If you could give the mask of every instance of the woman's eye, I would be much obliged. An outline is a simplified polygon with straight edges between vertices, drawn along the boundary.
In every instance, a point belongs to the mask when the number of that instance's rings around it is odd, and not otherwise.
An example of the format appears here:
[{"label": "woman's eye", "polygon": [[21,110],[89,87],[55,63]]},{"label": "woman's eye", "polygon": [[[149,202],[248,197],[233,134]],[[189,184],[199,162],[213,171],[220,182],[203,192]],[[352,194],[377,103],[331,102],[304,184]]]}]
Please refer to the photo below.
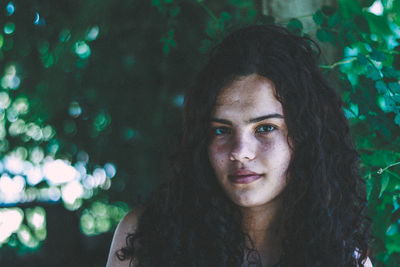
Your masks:
[{"label": "woman's eye", "polygon": [[257,126],[256,132],[259,133],[268,133],[273,131],[276,130],[276,127],[272,125],[262,125],[258,127]]},{"label": "woman's eye", "polygon": [[218,135],[216,136],[221,135],[228,134],[230,133],[230,129],[226,127],[217,127],[213,129],[213,131],[214,135]]}]

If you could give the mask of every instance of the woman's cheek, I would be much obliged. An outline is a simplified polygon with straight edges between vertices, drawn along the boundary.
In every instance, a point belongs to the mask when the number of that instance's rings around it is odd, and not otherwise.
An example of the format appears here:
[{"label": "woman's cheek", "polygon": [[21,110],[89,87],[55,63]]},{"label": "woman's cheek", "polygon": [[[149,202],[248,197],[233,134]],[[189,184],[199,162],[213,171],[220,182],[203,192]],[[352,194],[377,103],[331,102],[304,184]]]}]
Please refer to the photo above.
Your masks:
[{"label": "woman's cheek", "polygon": [[271,150],[275,142],[274,139],[274,137],[268,136],[259,136],[257,139],[258,143],[259,151],[266,151]]},{"label": "woman's cheek", "polygon": [[219,142],[214,142],[210,145],[209,150],[209,156],[211,163],[213,167],[216,172],[220,172],[218,171],[225,168],[224,167],[229,159],[228,153],[229,154],[226,144],[222,144]]}]

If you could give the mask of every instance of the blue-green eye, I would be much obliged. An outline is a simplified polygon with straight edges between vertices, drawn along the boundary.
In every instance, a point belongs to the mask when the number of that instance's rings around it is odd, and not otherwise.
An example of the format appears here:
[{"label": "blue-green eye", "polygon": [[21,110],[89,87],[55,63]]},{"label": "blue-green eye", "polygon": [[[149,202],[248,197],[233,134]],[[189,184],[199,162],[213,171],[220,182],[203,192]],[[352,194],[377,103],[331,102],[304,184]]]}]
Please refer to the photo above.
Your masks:
[{"label": "blue-green eye", "polygon": [[214,130],[213,131],[214,135],[221,135],[228,134],[230,133],[230,129],[226,127],[216,127],[212,129]]},{"label": "blue-green eye", "polygon": [[273,131],[276,130],[276,127],[272,125],[262,125],[256,128],[256,130],[257,133],[268,133]]}]

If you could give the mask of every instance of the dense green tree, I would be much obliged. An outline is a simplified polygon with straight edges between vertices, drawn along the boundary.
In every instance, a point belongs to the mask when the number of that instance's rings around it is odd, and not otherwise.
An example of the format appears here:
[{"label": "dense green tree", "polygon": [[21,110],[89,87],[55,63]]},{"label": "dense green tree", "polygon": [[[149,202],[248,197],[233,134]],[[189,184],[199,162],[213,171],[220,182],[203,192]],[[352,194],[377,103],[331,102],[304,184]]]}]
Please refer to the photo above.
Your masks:
[{"label": "dense green tree", "polygon": [[[229,28],[254,23],[281,23],[296,33],[312,35],[322,46],[321,68],[340,91],[362,161],[362,173],[367,184],[370,216],[374,223],[373,260],[381,266],[400,266],[400,211],[399,206],[400,182],[400,54],[400,0],[340,0],[335,3],[320,2],[312,9],[287,17],[277,16],[284,11],[266,12],[265,1],[229,0],[217,1],[163,0],[141,1],[137,0],[31,1],[0,1],[0,168],[0,265],[18,261],[17,265],[49,266],[61,265],[104,266],[113,228],[139,196],[144,197],[162,181],[170,141],[178,127],[184,92],[203,63],[210,48]],[[12,224],[4,218],[13,218]]]}]

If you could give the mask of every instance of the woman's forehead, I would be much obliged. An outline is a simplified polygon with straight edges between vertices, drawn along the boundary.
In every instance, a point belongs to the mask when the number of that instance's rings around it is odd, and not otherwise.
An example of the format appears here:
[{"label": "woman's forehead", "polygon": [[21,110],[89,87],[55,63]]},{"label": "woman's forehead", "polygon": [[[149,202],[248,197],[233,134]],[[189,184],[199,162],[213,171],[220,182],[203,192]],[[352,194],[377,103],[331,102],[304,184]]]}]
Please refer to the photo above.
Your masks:
[{"label": "woman's forehead", "polygon": [[240,113],[244,112],[248,113],[252,113],[252,115],[258,115],[261,113],[278,113],[282,114],[282,107],[280,102],[275,98],[275,89],[272,81],[262,76],[254,74],[252,75],[241,77],[233,82],[222,90],[217,99],[214,111],[214,115],[223,115],[231,113]]}]

